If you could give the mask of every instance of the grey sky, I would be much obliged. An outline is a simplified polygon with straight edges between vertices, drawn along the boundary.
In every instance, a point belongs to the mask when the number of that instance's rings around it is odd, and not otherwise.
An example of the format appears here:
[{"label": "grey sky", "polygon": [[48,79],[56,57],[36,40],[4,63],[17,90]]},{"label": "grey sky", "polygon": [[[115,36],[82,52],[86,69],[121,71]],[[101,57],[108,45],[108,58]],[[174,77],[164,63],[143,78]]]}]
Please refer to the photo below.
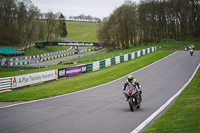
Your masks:
[{"label": "grey sky", "polygon": [[[66,17],[71,16],[77,16],[82,14],[89,15],[100,18],[108,17],[115,9],[123,4],[125,0],[31,0],[35,6],[37,6],[41,11],[42,12],[46,12],[51,11],[55,13],[58,12],[62,12]],[[137,3],[140,1],[138,0],[132,0],[132,1]]]}]

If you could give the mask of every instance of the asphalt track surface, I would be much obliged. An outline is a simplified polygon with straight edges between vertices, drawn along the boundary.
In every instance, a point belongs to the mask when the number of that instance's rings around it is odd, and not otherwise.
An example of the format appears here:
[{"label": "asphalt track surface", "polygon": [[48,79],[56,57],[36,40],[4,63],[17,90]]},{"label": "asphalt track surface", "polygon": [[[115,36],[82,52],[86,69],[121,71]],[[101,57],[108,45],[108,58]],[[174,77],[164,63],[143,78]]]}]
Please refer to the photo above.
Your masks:
[{"label": "asphalt track surface", "polygon": [[[122,86],[126,80],[126,76],[114,81],[87,90],[65,95],[38,101],[2,108],[0,108],[0,132],[3,133],[129,133],[135,129],[141,123],[161,106],[177,92],[182,88],[182,87],[190,78],[199,64],[200,62],[200,51],[195,51],[194,56],[190,56],[188,52],[179,51],[174,53],[166,58],[139,71],[134,72],[134,76],[139,80],[143,88],[143,100],[141,108],[133,112],[130,111],[128,104],[125,100],[125,98],[122,94]],[[76,81],[80,83],[85,81]]]}]

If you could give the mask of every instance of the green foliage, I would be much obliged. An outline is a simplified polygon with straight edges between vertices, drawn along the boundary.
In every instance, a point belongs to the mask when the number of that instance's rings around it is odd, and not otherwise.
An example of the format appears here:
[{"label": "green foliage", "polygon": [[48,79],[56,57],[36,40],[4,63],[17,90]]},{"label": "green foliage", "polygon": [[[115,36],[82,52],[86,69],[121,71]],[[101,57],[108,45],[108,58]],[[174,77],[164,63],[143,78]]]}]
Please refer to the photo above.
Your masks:
[{"label": "green foliage", "polygon": [[22,47],[30,45],[34,42],[43,38],[45,33],[43,28],[44,26],[42,20],[40,20],[41,14],[37,7],[35,7],[32,3],[27,0],[20,1],[18,0],[3,0],[2,2],[1,0],[0,15],[0,21],[1,19],[0,28],[1,32],[0,33],[0,44],[5,46],[15,46]]},{"label": "green foliage", "polygon": [[145,44],[154,42],[159,43],[163,39],[167,38],[177,40],[185,40],[189,39],[194,40],[200,38],[200,23],[199,19],[195,19],[200,17],[199,13],[195,12],[200,9],[200,4],[195,0],[181,0],[183,1],[175,0],[162,1],[154,0],[143,0],[137,5],[128,0],[123,5],[118,8],[111,14],[109,18],[105,19],[103,23],[97,32],[97,37],[99,41],[108,44],[111,49],[115,49],[120,47],[124,49],[125,48],[129,48],[130,45],[139,45],[143,43]]},{"label": "green foliage", "polygon": [[36,44],[35,42],[35,47],[39,49],[44,49],[45,48],[45,44],[44,46],[43,42],[37,42]]},{"label": "green foliage", "polygon": [[[39,40],[44,40],[49,41],[50,36],[55,35],[59,36],[60,35],[66,37],[66,33],[67,35],[65,20],[62,17],[60,21],[60,23],[58,23],[58,14],[54,14],[53,12],[44,13],[42,14],[38,8],[33,5],[33,3],[28,0],[22,0],[24,1],[18,0],[1,0],[0,9],[0,21],[1,19],[0,28],[0,44],[6,46],[10,46],[19,48],[26,47],[27,47]],[[40,19],[42,15],[45,19]],[[61,15],[61,17],[65,16]],[[46,37],[45,39],[43,38]]]},{"label": "green foliage", "polygon": [[63,14],[61,13],[59,17],[59,22],[60,26],[59,27],[60,33],[60,37],[67,37],[67,33],[68,35],[67,31],[65,18]]},{"label": "green foliage", "polygon": [[98,33],[97,37],[99,41],[110,45],[107,45],[112,49],[123,47],[121,48],[125,49],[129,48],[129,44],[134,45],[132,44],[136,44],[136,7],[134,3],[130,3],[132,4],[125,4],[120,7],[114,11],[114,12],[110,17],[109,19],[104,21],[103,25],[101,26],[97,32]]}]

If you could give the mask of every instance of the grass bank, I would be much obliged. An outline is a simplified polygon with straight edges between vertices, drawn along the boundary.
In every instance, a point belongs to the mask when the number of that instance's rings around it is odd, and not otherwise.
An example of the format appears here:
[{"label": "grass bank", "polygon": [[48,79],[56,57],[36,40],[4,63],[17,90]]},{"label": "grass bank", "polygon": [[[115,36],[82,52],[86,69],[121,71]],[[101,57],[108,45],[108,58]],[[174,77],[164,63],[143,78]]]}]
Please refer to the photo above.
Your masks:
[{"label": "grass bank", "polygon": [[34,46],[32,47],[30,47],[25,50],[25,56],[30,56],[43,54],[48,53],[60,51],[65,50],[69,48],[69,46],[48,46],[44,49],[39,49]]},{"label": "grass bank", "polygon": [[96,32],[98,28],[98,24],[96,23],[82,22],[66,21],[67,29],[68,33],[67,38],[69,38],[73,40],[76,40],[78,42],[98,42],[96,36]]},{"label": "grass bank", "polygon": [[[80,75],[68,78],[61,79],[56,81],[49,82],[39,85],[29,87],[25,87],[22,89],[17,89],[10,92],[0,93],[0,101],[26,101],[44,98],[50,97],[63,94],[69,93],[99,85],[113,80],[132,72],[148,65],[170,54],[174,52],[175,51],[157,51],[157,52],[149,54],[149,55],[142,56],[133,60],[116,65],[97,71]],[[85,82],[81,82],[77,85],[77,81],[83,81]]]},{"label": "grass bank", "polygon": [[154,123],[150,128],[145,131],[145,133],[192,133],[199,133],[200,129],[200,82],[200,69],[199,69],[192,81],[189,85],[177,99],[176,101],[165,114]]}]

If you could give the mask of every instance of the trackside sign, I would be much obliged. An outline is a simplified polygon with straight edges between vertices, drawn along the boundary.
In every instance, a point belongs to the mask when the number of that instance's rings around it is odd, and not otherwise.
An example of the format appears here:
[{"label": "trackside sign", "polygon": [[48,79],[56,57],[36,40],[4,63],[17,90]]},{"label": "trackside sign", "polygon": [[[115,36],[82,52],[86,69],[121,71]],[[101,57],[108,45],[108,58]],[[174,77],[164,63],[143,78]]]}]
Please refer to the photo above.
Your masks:
[{"label": "trackside sign", "polygon": [[58,43],[59,46],[64,46],[66,45],[69,46],[67,45],[72,46],[93,46],[93,43],[75,43],[69,42],[71,43]]},{"label": "trackside sign", "polygon": [[69,77],[81,74],[81,73],[85,73],[86,71],[86,66],[73,66],[75,67],[70,67],[65,69],[66,71],[66,77]]},{"label": "trackside sign", "polygon": [[76,66],[60,69],[58,69],[58,78],[69,77],[81,74],[86,72],[87,70],[87,69],[86,65],[81,65],[83,66]]},{"label": "trackside sign", "polygon": [[57,79],[58,77],[58,71],[57,69],[55,70],[45,71],[41,72],[28,74],[24,75],[14,76],[12,78],[12,87],[13,89],[16,88],[25,86],[38,83],[47,81]]},{"label": "trackside sign", "polygon": [[93,46],[100,47],[107,46],[105,44],[93,42],[43,42],[42,41],[43,45],[48,46],[87,46],[85,47],[89,46]]}]

